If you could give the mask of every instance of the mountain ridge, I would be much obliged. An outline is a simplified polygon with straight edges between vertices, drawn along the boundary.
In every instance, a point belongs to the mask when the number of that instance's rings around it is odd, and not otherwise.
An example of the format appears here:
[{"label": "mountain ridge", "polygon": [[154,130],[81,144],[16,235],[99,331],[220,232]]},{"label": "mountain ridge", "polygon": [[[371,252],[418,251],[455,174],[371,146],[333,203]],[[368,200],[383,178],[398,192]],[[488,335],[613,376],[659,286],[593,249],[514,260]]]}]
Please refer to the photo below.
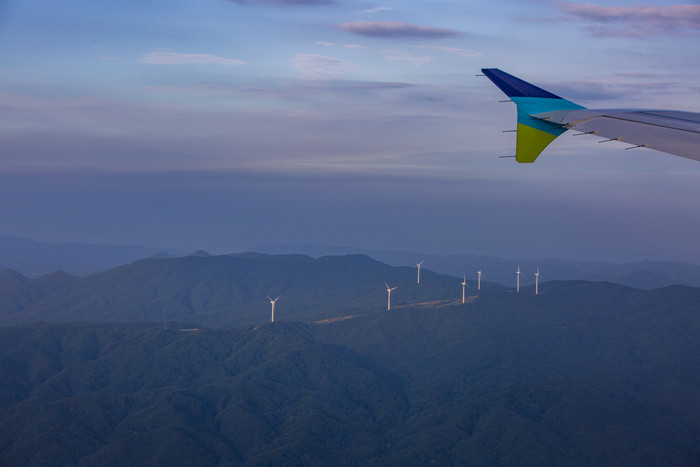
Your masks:
[{"label": "mountain ridge", "polygon": [[[426,260],[425,267],[436,272],[460,277],[465,273],[472,279],[476,279],[476,270],[483,270],[483,279],[510,286],[514,283],[514,271],[519,263],[524,273],[521,277],[522,284],[534,283],[534,273],[539,266],[542,279],[550,280],[563,279],[602,280],[621,283],[635,288],[650,289],[673,284],[695,286],[700,286],[700,266],[682,261],[637,261],[619,264],[600,261],[579,261],[551,258],[536,260],[522,260],[477,254],[446,254],[442,255],[413,251],[373,250],[354,247],[343,247],[315,244],[270,244],[247,249],[270,254],[302,254],[314,257],[329,255],[363,254],[391,265],[413,267],[419,260]],[[0,234],[0,268],[12,269],[34,278],[52,272],[63,270],[82,277],[141,259],[182,257],[188,254],[182,250],[133,246],[116,246],[83,244],[75,242],[55,243],[41,242]],[[210,255],[203,250],[197,250],[192,255]]]},{"label": "mountain ridge", "polygon": [[461,277],[465,273],[470,280],[476,278],[476,270],[482,270],[482,277],[490,281],[509,286],[515,285],[515,271],[518,266],[522,269],[521,284],[534,284],[534,272],[539,269],[541,273],[541,280],[561,280],[565,279],[614,282],[636,288],[649,289],[672,285],[683,285],[700,287],[700,265],[679,261],[654,261],[648,260],[628,262],[619,264],[601,261],[581,261],[553,258],[546,258],[541,260],[505,258],[480,254],[461,253],[453,254],[435,254],[406,250],[374,250],[351,247],[341,247],[318,244],[266,244],[247,249],[272,254],[300,253],[315,257],[332,254],[364,254],[380,261],[396,266],[413,266],[421,260],[425,260],[424,266],[440,273]]},{"label": "mountain ridge", "polygon": [[[459,279],[425,270],[421,273],[422,283],[420,287],[416,284],[416,272],[411,268],[390,266],[363,255],[313,258],[300,255],[239,255],[199,256],[141,260],[82,278],[56,273],[34,280],[12,285],[11,292],[0,297],[0,324],[15,324],[35,320],[62,321],[105,321],[118,322],[180,320],[211,326],[261,323],[269,318],[268,295],[283,296],[277,307],[277,318],[307,320],[331,318],[386,306],[385,280],[401,288],[392,296],[395,305],[439,299],[461,297],[461,283]],[[495,287],[485,282],[483,288]]]}]

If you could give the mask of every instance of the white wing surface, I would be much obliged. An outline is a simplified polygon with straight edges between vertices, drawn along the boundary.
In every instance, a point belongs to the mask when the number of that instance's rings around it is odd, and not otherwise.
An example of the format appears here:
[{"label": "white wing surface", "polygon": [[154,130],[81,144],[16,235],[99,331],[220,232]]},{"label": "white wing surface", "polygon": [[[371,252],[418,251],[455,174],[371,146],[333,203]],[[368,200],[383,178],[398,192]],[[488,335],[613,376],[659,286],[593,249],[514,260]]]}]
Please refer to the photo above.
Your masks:
[{"label": "white wing surface", "polygon": [[534,118],[560,123],[566,128],[593,135],[630,144],[634,147],[644,147],[700,161],[700,113],[666,110],[599,109],[585,109],[567,112],[562,115],[550,115],[546,113],[533,115]]}]

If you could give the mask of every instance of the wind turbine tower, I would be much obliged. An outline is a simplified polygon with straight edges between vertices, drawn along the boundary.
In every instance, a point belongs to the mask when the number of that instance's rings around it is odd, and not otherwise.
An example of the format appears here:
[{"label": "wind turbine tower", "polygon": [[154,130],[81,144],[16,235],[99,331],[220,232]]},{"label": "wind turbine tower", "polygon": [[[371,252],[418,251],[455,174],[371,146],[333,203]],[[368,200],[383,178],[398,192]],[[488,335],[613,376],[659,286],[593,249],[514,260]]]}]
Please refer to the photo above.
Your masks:
[{"label": "wind turbine tower", "polygon": [[521,272],[519,266],[519,264],[516,273],[517,278],[516,287],[516,292],[518,292],[519,294],[520,278]]},{"label": "wind turbine tower", "polygon": [[466,303],[465,302],[465,297],[466,279],[466,274],[464,274],[463,282],[462,283],[463,289],[462,300],[462,304]]},{"label": "wind turbine tower", "polygon": [[275,299],[274,300],[269,296],[266,297],[270,300],[271,306],[271,322],[274,322],[274,316],[275,306],[275,302],[282,296],[279,296]]},{"label": "wind turbine tower", "polygon": [[424,260],[419,261],[421,262],[416,263],[417,267],[417,284],[420,284],[420,272],[422,264]]},{"label": "wind turbine tower", "polygon": [[388,295],[387,310],[390,310],[391,308],[391,291],[397,289],[398,287],[399,286],[391,288],[390,288],[388,284],[385,282],[384,281]]},{"label": "wind turbine tower", "polygon": [[538,293],[538,282],[540,273],[539,272],[539,268],[537,268],[537,270],[535,274],[534,273],[536,280],[536,284],[535,282],[536,287],[535,292],[536,296]]},{"label": "wind turbine tower", "polygon": [[477,290],[480,291],[481,276],[482,272],[480,269],[478,272],[477,270],[478,278],[478,283]]}]

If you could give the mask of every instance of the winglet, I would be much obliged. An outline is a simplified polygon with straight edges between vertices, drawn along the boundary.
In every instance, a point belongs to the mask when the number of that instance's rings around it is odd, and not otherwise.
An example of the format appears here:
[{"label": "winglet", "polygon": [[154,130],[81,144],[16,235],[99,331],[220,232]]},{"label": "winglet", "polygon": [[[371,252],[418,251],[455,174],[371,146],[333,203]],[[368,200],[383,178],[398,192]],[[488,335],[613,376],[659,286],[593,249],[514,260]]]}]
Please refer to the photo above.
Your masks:
[{"label": "winglet", "polygon": [[516,161],[523,163],[532,163],[547,146],[558,136],[568,130],[564,125],[538,117],[538,114],[555,111],[566,111],[584,109],[584,107],[567,100],[498,69],[482,69],[481,71],[517,105],[517,124]]},{"label": "winglet", "polygon": [[561,98],[543,89],[533,85],[523,80],[497,69],[482,69],[483,73],[510,98],[517,97],[533,97],[542,98],[561,99]]}]

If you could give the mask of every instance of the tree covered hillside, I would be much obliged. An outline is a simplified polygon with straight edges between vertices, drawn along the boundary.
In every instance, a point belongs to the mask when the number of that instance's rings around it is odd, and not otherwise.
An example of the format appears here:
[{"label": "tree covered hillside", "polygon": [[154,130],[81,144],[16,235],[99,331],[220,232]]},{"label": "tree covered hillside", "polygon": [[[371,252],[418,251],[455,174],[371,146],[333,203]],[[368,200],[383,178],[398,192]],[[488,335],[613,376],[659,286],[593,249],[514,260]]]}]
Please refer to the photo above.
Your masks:
[{"label": "tree covered hillside", "polygon": [[698,465],[700,453],[700,290],[681,287],[642,291],[606,283],[554,282],[539,296],[526,289],[519,294],[508,291],[485,294],[470,303],[436,308],[401,308],[364,313],[353,318],[321,324],[283,322],[223,330],[163,330],[160,324],[36,324],[0,329],[0,462],[4,465],[656,465]]},{"label": "tree covered hillside", "polygon": [[400,423],[407,403],[397,380],[361,362],[361,358],[348,351],[319,343],[304,335],[307,331],[284,325],[223,331],[165,331],[148,325],[42,325],[25,329],[2,329],[2,379],[0,419],[0,465],[158,465],[321,464],[355,463],[382,455],[381,433]]}]

